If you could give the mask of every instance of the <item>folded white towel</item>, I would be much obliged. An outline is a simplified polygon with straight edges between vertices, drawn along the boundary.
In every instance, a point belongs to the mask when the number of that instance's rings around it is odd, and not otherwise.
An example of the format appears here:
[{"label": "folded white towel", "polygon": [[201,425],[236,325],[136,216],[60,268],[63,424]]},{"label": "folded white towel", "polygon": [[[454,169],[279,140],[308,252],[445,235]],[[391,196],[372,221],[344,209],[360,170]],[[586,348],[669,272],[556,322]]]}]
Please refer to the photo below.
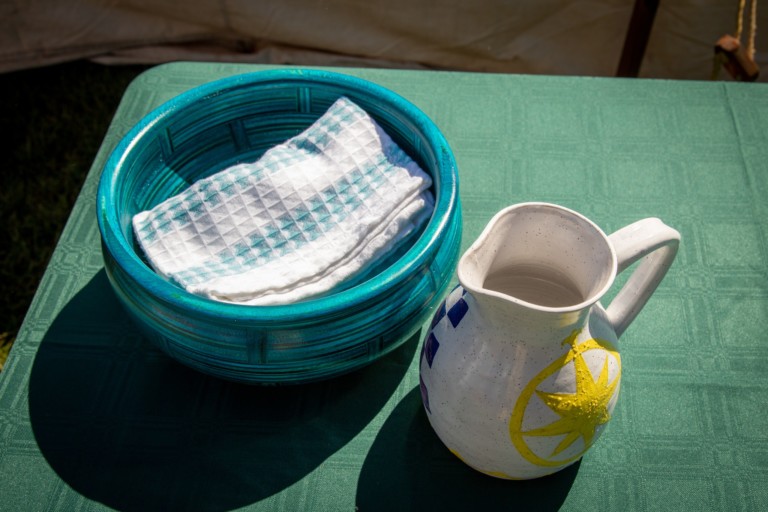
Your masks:
[{"label": "folded white towel", "polygon": [[196,183],[182,193],[132,218],[136,238],[155,270],[191,292],[217,300],[257,305],[292,303],[328,292],[341,283],[350,284],[394,251],[427,221],[435,204],[430,190],[431,179],[366,112],[346,98],[339,98],[323,116],[301,134],[266,152],[257,162],[232,166]]}]

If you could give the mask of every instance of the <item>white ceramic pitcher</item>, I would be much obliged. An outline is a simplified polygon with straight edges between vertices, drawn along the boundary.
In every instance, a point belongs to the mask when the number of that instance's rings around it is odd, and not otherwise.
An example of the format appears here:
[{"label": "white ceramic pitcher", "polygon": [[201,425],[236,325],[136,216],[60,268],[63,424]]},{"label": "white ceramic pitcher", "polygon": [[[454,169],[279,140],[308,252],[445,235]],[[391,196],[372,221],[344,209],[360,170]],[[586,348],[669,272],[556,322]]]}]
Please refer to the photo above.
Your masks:
[{"label": "white ceramic pitcher", "polygon": [[[530,479],[553,473],[577,461],[597,439],[609,421],[620,391],[621,363],[617,341],[656,289],[675,257],[681,235],[655,218],[638,221],[608,236],[587,218],[567,208],[545,203],[525,203],[506,208],[497,214],[460,260],[458,267],[459,286],[451,292],[436,314],[424,343],[420,365],[420,383],[423,402],[431,425],[445,445],[464,462],[485,474],[508,479]],[[607,309],[597,301],[610,289],[617,274],[642,259]]]}]

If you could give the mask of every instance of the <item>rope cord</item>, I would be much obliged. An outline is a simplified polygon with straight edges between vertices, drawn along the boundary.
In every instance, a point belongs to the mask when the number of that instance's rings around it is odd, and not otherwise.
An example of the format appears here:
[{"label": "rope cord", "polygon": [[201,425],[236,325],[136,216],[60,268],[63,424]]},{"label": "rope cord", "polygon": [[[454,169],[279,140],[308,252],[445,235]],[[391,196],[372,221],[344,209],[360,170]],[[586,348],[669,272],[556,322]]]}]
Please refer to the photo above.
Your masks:
[{"label": "rope cord", "polygon": [[[755,52],[755,39],[757,28],[757,0],[750,0],[750,8],[749,33],[747,37],[747,41],[745,51],[748,57],[753,60]],[[746,4],[746,0],[739,0],[738,14],[737,19],[736,31],[734,35],[735,39],[741,41],[741,37],[743,30],[743,21]]]},{"label": "rope cord", "polygon": [[[754,68],[755,42],[757,27],[757,0],[750,0],[749,25],[748,30],[747,41],[743,51],[746,58],[751,61]],[[739,0],[736,24],[736,30],[734,36],[723,36],[718,43],[719,46],[721,41],[726,39],[726,44],[734,44],[727,41],[727,38],[735,39],[738,48],[741,44],[741,38],[744,27],[744,13],[746,6],[746,0]],[[716,51],[714,56],[711,77],[712,80],[717,80],[723,65],[726,65],[733,56],[729,57],[723,53]],[[755,79],[756,75],[750,79]]]},{"label": "rope cord", "polygon": [[741,40],[741,36],[743,28],[743,15],[745,7],[746,0],[739,0],[739,1],[736,30],[734,36],[736,40]]},{"label": "rope cord", "polygon": [[748,56],[751,60],[754,60],[755,48],[755,39],[757,28],[757,0],[751,0],[750,30],[749,37],[746,48],[746,52]]}]

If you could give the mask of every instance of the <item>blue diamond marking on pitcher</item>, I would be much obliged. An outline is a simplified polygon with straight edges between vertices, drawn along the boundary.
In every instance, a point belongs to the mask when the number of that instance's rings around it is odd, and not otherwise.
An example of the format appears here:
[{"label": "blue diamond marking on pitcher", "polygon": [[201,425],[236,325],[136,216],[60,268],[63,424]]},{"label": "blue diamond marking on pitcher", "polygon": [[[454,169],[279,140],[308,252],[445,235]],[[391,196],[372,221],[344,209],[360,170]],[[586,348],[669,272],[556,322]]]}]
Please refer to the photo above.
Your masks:
[{"label": "blue diamond marking on pitcher", "polygon": [[430,368],[432,367],[433,361],[440,344],[434,334],[431,331],[425,342],[424,347],[424,355]]},{"label": "blue diamond marking on pitcher", "polygon": [[446,312],[446,305],[444,300],[441,304],[439,309],[433,318],[432,322],[429,329],[433,329],[440,321],[445,316]]},{"label": "blue diamond marking on pitcher", "polygon": [[431,410],[430,408],[428,390],[422,378],[420,376],[420,389],[422,400],[426,410],[431,414]]},{"label": "blue diamond marking on pitcher", "polygon": [[469,309],[468,305],[464,298],[462,297],[451,307],[447,314],[448,317],[453,327],[456,328],[464,317]]},{"label": "blue diamond marking on pitcher", "polygon": [[442,319],[447,316],[452,327],[456,328],[469,310],[469,306],[464,297],[467,291],[461,288],[461,294],[458,300],[447,310],[447,302],[450,302],[455,294],[458,294],[458,285],[451,293],[447,299],[442,302],[431,323],[430,327],[430,331],[422,346],[421,358],[425,358],[430,369],[433,365],[433,362],[440,344],[434,333],[435,329]]}]

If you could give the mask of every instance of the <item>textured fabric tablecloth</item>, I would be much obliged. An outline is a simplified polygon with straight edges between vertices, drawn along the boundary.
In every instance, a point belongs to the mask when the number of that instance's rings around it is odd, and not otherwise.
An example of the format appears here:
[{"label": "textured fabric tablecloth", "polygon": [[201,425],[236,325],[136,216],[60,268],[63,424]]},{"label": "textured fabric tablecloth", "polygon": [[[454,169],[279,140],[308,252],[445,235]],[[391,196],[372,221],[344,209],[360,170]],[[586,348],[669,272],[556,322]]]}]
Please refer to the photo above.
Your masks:
[{"label": "textured fabric tablecloth", "polygon": [[95,216],[96,185],[102,164],[121,136],[149,109],[193,86],[223,76],[262,69],[255,66],[180,63],[153,68],[130,86],[86,181],[0,379],[0,510],[200,509],[317,510],[752,510],[768,509],[768,141],[768,85],[489,75],[389,70],[341,70],[391,88],[421,107],[444,132],[458,159],[465,223],[462,251],[473,241],[494,213],[509,204],[526,201],[553,201],[585,214],[609,232],[643,217],[657,216],[680,231],[684,239],[676,263],[648,305],[621,339],[623,374],[621,397],[609,427],[580,463],[553,476],[529,482],[500,481],[474,472],[447,451],[432,432],[421,406],[418,388],[418,339],[360,372],[315,385],[283,388],[246,387],[209,378],[177,364],[148,344],[121,310],[104,273]]}]

